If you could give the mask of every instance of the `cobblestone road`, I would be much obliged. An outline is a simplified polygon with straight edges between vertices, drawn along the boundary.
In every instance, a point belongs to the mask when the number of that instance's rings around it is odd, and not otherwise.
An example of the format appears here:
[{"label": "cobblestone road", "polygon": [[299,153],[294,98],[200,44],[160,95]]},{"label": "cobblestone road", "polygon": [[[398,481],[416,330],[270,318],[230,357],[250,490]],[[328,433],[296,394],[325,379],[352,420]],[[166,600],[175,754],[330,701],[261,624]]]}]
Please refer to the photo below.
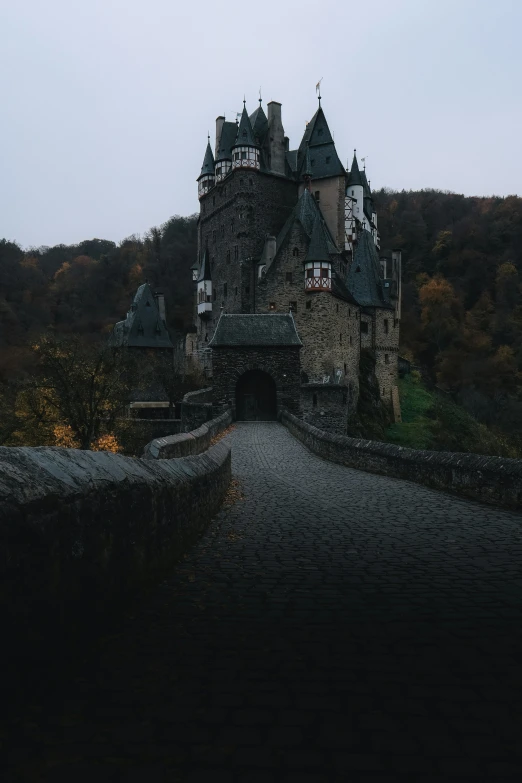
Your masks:
[{"label": "cobblestone road", "polygon": [[238,424],[227,438],[233,448],[233,471],[244,497],[224,509],[186,559],[104,646],[97,659],[71,687],[64,700],[33,719],[39,730],[12,749],[12,780],[65,782],[134,781],[285,783],[384,781],[522,780],[522,673],[522,516],[425,489],[415,484],[356,471],[321,460],[309,452],[277,423]]}]

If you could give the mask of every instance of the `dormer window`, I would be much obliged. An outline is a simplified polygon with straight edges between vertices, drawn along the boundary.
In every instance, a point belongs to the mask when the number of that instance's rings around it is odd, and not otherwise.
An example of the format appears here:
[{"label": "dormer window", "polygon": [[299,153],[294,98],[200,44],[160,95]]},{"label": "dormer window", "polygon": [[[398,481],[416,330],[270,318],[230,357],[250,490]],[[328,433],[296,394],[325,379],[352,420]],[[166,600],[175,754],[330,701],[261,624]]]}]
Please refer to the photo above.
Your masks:
[{"label": "dormer window", "polygon": [[293,251],[293,256],[295,257],[299,256],[299,249],[296,247],[294,247],[292,253]]},{"label": "dormer window", "polygon": [[319,128],[318,130],[318,134],[320,137],[323,133],[323,128]]},{"label": "dormer window", "polygon": [[328,156],[326,158],[326,164],[329,164],[331,160],[331,158],[332,157]]}]

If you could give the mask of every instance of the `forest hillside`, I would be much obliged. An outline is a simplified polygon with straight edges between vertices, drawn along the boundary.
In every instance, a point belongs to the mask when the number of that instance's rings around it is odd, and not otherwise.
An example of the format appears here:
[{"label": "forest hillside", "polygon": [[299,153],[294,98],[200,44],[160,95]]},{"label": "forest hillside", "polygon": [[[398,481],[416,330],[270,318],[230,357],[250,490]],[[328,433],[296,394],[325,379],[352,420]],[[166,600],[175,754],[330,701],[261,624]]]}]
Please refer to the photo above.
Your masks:
[{"label": "forest hillside", "polygon": [[[383,189],[374,193],[378,214],[382,253],[397,247],[403,250],[403,303],[400,353],[421,369],[425,383],[445,390],[478,421],[522,444],[522,199],[516,196],[479,198],[432,190],[397,192]],[[146,280],[165,293],[169,329],[180,334],[191,324],[193,297],[190,268],[196,257],[196,215],[188,217],[176,216],[142,236],[131,236],[118,244],[104,239],[85,240],[77,245],[22,249],[16,242],[0,239],[0,381],[4,384],[31,371],[32,353],[29,346],[45,331],[78,335],[87,341],[102,341],[117,321],[124,318],[137,287]]]}]

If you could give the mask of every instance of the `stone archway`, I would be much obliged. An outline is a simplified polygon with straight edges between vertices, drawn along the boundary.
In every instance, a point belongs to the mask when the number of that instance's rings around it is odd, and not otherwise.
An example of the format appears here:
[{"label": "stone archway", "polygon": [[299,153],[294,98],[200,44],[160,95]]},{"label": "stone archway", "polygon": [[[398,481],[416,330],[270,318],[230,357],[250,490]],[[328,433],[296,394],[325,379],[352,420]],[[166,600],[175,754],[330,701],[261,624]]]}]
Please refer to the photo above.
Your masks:
[{"label": "stone archway", "polygon": [[277,394],[276,383],[271,375],[259,369],[252,369],[242,374],[236,382],[236,420],[241,421],[268,421],[277,419]]}]

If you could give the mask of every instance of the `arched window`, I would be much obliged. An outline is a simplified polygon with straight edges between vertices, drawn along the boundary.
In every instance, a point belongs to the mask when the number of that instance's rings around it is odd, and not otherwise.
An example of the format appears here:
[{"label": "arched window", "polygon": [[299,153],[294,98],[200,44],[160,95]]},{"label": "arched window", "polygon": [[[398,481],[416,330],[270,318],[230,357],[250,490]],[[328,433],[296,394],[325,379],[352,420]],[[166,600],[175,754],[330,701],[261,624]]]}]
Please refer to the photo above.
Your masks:
[{"label": "arched window", "polygon": [[292,253],[293,251],[293,256],[295,257],[299,256],[299,249],[296,247],[294,247]]},{"label": "arched window", "polygon": [[315,407],[317,406],[317,394],[313,394],[313,398],[312,402],[314,408]]}]

